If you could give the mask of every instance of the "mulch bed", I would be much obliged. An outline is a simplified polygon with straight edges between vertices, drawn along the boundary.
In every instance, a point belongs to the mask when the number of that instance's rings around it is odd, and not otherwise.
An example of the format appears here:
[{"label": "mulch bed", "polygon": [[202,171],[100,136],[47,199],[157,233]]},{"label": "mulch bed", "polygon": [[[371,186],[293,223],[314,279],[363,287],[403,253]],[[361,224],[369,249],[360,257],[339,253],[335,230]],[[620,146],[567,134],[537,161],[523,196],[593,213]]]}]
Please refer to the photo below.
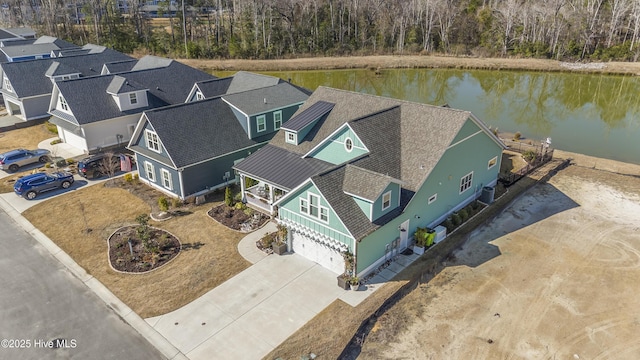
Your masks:
[{"label": "mulch bed", "polygon": [[268,216],[257,211],[248,208],[238,209],[234,207],[230,207],[223,203],[223,204],[217,206],[208,211],[208,215],[218,222],[234,230],[245,232],[250,232],[259,228],[270,219]]},{"label": "mulch bed", "polygon": [[[178,255],[181,249],[181,245],[178,239],[168,232],[161,229],[150,227],[149,230],[150,237],[149,244],[151,249],[145,248],[136,231],[137,226],[127,226],[118,230],[108,239],[109,245],[109,259],[113,268],[119,271],[135,273],[146,272],[158,268],[162,266]],[[133,253],[132,257],[128,241],[131,238]]]}]

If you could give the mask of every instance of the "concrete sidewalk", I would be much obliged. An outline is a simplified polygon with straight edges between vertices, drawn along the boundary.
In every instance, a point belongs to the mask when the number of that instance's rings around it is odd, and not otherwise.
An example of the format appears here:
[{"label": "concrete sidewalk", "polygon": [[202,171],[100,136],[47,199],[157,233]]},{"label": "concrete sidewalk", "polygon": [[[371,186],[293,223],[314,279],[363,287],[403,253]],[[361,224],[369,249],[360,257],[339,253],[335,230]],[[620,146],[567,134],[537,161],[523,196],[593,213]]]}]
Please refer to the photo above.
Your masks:
[{"label": "concrete sidewalk", "polygon": [[58,137],[54,137],[40,142],[38,145],[38,148],[50,150],[52,157],[61,157],[67,159],[79,157],[85,155],[84,151],[76,148],[66,143],[58,143],[51,146],[51,142],[58,139]]}]

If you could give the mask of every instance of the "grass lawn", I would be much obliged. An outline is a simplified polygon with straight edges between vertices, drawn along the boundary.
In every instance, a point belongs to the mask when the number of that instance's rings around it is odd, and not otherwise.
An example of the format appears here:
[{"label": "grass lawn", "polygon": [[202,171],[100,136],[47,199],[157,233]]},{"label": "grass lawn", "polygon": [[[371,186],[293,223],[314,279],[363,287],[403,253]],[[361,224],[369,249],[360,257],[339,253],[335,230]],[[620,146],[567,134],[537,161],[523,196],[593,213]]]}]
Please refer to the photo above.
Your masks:
[{"label": "grass lawn", "polygon": [[[166,266],[146,274],[124,274],[113,271],[108,262],[106,241],[110,234],[119,227],[128,224],[135,224],[135,217],[143,213],[151,213],[150,205],[124,189],[106,187],[101,184],[75,191],[39,204],[26,211],[23,215],[73,258],[82,267],[111,290],[118,297],[143,318],[164,314],[187,304],[251,265],[237,251],[237,243],[245,235],[228,229],[209,218],[206,213],[215,203],[208,203],[198,206],[192,206],[186,214],[160,223],[149,221],[151,225],[167,230],[178,237],[184,247],[181,253]],[[87,226],[91,232],[84,231]]]},{"label": "grass lawn", "polygon": [[40,124],[38,125],[32,126],[20,129],[12,130],[4,132],[0,132],[0,153],[19,148],[32,149],[37,148],[39,142],[57,136],[57,135],[47,130],[44,124]]}]

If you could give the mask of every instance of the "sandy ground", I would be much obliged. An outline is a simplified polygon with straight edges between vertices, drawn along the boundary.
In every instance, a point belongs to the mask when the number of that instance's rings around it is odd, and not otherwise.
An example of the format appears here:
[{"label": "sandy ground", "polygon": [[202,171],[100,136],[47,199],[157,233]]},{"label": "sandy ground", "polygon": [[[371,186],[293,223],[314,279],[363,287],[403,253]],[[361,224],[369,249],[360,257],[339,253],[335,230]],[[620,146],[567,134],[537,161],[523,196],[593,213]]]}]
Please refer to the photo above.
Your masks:
[{"label": "sandy ground", "polygon": [[[547,184],[539,184],[520,197],[488,225],[474,231],[465,245],[455,253],[455,258],[429,283],[421,285],[384,315],[388,317],[398,316],[398,311],[415,312],[417,316],[389,341],[376,341],[376,332],[384,332],[385,323],[376,324],[364,345],[359,358],[414,359],[640,359],[640,353],[640,195],[640,177],[636,165],[627,169],[632,176],[578,166],[571,166],[552,177]],[[592,159],[580,159],[579,163],[591,167]]]},{"label": "sandy ground", "polygon": [[376,56],[322,57],[290,59],[268,60],[225,59],[206,60],[198,59],[178,59],[189,66],[205,69],[228,71],[244,70],[249,71],[276,71],[334,69],[377,69],[400,68],[446,68],[469,69],[516,70],[578,72],[593,73],[622,74],[640,75],[640,63],[627,62],[583,63],[568,63],[554,60],[536,59],[452,57],[440,56],[414,55],[380,55]]}]

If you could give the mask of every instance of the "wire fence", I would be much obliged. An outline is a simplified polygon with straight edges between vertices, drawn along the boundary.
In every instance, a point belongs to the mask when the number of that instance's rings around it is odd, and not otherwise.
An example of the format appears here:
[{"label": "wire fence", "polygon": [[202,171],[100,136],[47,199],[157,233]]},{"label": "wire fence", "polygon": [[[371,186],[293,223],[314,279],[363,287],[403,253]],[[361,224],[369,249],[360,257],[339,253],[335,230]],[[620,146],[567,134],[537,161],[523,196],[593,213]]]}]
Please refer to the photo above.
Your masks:
[{"label": "wire fence", "polygon": [[509,140],[503,140],[504,144],[508,146],[508,150],[523,154],[527,162],[527,166],[515,172],[500,175],[499,181],[508,187],[537,168],[551,160],[553,157],[554,149],[544,142],[538,145],[529,144],[524,142]]}]

